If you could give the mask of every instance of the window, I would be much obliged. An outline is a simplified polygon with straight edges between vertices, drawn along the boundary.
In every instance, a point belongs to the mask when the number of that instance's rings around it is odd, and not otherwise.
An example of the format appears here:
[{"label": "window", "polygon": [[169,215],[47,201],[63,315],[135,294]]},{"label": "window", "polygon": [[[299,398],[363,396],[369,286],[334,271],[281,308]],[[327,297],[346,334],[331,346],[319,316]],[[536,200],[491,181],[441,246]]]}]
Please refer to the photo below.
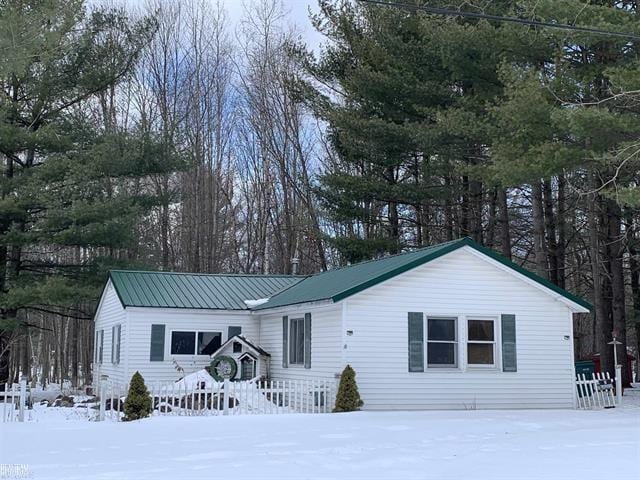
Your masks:
[{"label": "window", "polygon": [[103,360],[103,354],[104,334],[104,330],[100,330],[96,332],[95,352],[96,354],[96,363],[101,364],[102,364]]},{"label": "window", "polygon": [[242,353],[242,344],[239,342],[233,342],[233,353]]},{"label": "window", "polygon": [[456,326],[457,318],[427,318],[427,367],[457,367],[457,330]]},{"label": "window", "polygon": [[222,335],[221,332],[198,332],[198,349],[197,351],[199,355],[211,355],[220,348]]},{"label": "window", "polygon": [[95,347],[96,351],[96,363],[102,364],[102,356],[104,348],[104,330],[98,330],[96,333],[96,343]]},{"label": "window", "polygon": [[119,324],[112,327],[112,339],[111,360],[112,364],[120,364],[120,355],[121,333],[121,325]]},{"label": "window", "polygon": [[205,332],[183,331],[173,331],[171,338],[171,355],[212,355],[221,345],[221,340],[222,336],[221,332]]},{"label": "window", "polygon": [[187,355],[193,355],[195,352],[195,342],[196,332],[177,331],[173,331],[171,339],[171,354],[176,355],[184,354]]},{"label": "window", "polygon": [[296,319],[291,319],[289,327],[289,364],[304,364],[304,341],[305,337],[304,324],[304,318],[300,318]]},{"label": "window", "polygon": [[491,320],[468,319],[468,326],[467,357],[467,364],[471,365],[490,366],[495,365],[495,322]]}]

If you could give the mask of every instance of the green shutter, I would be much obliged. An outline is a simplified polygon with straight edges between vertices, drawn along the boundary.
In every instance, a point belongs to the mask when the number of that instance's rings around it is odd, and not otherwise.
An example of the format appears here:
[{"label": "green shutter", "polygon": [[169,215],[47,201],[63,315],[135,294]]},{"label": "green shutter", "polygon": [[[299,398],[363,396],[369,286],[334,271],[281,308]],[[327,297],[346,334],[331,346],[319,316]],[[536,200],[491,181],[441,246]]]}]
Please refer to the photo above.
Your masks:
[{"label": "green shutter", "polygon": [[516,372],[517,370],[516,332],[515,315],[511,314],[502,314],[501,319],[502,356],[503,372]]},{"label": "green shutter", "polygon": [[240,335],[241,335],[242,329],[242,327],[238,326],[229,326],[228,329],[228,334],[227,339],[229,339],[235,336]]},{"label": "green shutter", "polygon": [[99,355],[99,363],[102,364],[103,362],[103,357],[104,337],[104,329],[101,329],[100,332],[100,336]]},{"label": "green shutter", "polygon": [[282,320],[282,361],[282,368],[288,368],[288,317],[283,315]]},{"label": "green shutter", "polygon": [[114,325],[111,330],[111,363],[113,364],[117,363],[115,361],[115,353],[116,333],[116,326]]},{"label": "green shutter", "polygon": [[150,359],[150,361],[164,361],[164,354],[165,346],[164,348],[165,336],[165,324],[152,324],[151,327]]},{"label": "green shutter", "polygon": [[424,372],[424,328],[423,313],[419,312],[408,312],[408,364],[409,372]]},{"label": "green shutter", "polygon": [[312,328],[311,317],[311,313],[305,313],[304,320],[304,366],[307,370],[311,368],[311,338]]},{"label": "green shutter", "polygon": [[116,363],[120,365],[120,361],[121,341],[121,329],[122,325],[118,323],[117,328],[117,340],[116,359]]}]

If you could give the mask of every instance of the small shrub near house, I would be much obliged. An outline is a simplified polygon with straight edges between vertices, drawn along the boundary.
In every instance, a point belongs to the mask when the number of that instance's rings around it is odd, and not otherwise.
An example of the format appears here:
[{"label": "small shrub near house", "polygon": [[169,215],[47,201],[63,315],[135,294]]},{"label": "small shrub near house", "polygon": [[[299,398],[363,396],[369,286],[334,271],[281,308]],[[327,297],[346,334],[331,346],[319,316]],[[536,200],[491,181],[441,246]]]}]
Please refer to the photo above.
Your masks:
[{"label": "small shrub near house", "polygon": [[357,411],[364,404],[360,396],[355,378],[356,374],[353,368],[349,365],[347,365],[342,373],[337,394],[335,406],[332,412],[346,412]]},{"label": "small shrub near house", "polygon": [[124,405],[124,411],[125,415],[123,420],[130,421],[148,417],[152,411],[152,400],[144,382],[142,375],[137,371],[132,377],[126,399]]}]

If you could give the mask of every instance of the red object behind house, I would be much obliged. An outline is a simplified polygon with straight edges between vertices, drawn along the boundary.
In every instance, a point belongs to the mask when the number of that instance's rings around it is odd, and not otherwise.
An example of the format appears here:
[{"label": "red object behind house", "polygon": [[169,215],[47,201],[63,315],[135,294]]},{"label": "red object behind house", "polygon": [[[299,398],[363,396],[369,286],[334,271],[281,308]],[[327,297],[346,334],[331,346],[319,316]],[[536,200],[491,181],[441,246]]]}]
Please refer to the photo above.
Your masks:
[{"label": "red object behind house", "polygon": [[[592,361],[594,362],[595,368],[595,372],[600,374],[601,370],[600,354],[595,354],[592,357]],[[633,355],[627,353],[627,367],[629,372],[633,371],[632,370],[632,363],[635,358]]]}]

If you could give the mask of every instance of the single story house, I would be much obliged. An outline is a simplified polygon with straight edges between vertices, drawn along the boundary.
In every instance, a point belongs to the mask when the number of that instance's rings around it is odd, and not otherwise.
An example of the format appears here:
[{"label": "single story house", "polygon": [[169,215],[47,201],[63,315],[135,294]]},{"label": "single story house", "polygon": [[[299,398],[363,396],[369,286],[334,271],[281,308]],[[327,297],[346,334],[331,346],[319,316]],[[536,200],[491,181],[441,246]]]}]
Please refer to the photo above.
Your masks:
[{"label": "single story house", "polygon": [[206,366],[219,349],[229,349],[245,367],[239,369],[236,378],[263,375],[276,380],[311,379],[336,379],[348,363],[354,368],[365,409],[571,408],[574,404],[573,314],[590,312],[590,304],[467,238],[307,276],[257,275],[219,275],[129,271],[111,271],[95,315],[95,373],[108,375],[111,381],[125,385],[137,369],[148,383],[173,381]]}]

